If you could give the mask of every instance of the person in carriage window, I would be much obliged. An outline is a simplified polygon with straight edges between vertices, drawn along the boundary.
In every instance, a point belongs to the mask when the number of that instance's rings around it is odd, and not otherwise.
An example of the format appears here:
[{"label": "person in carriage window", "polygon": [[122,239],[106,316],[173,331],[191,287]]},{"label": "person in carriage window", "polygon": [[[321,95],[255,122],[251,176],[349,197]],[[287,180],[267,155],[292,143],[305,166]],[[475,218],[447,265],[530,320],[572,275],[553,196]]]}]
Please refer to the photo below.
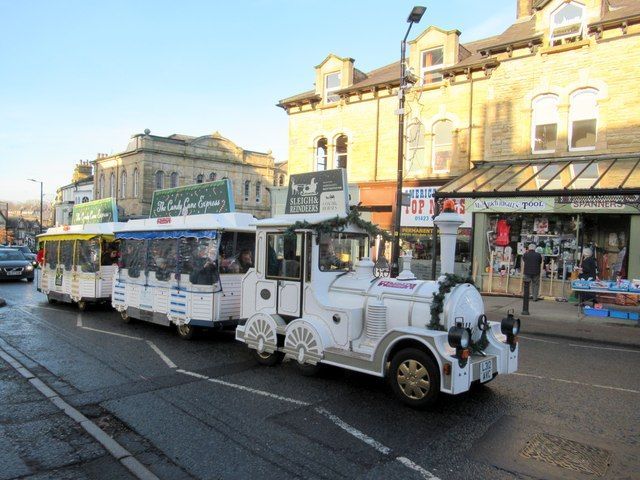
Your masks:
[{"label": "person in carriage window", "polygon": [[190,280],[192,284],[201,285],[213,285],[219,282],[218,266],[216,261],[211,258],[206,248],[199,248],[197,253],[198,255],[194,260],[194,267],[192,272],[190,275]]}]

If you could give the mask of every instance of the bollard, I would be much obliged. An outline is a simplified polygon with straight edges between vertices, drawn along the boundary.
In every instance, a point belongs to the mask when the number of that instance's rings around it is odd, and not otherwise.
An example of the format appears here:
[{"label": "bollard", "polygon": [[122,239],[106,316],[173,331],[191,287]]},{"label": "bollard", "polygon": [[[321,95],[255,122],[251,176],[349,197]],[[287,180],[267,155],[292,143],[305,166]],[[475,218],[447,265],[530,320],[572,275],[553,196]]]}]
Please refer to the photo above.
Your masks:
[{"label": "bollard", "polygon": [[529,315],[529,294],[531,281],[529,280],[524,280],[523,287],[523,300],[522,315]]}]

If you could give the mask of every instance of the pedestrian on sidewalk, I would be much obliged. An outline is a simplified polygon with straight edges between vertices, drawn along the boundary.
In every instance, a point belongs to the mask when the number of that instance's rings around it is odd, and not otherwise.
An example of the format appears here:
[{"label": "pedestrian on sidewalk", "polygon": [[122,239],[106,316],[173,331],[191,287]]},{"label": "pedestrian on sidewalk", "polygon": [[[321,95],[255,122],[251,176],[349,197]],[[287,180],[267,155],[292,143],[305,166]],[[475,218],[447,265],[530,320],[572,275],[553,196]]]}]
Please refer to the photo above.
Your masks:
[{"label": "pedestrian on sidewalk", "polygon": [[529,283],[531,293],[534,301],[538,301],[539,297],[540,276],[543,259],[542,255],[536,251],[537,246],[533,243],[529,245],[528,250],[523,256],[524,265],[523,278],[524,282]]},{"label": "pedestrian on sidewalk", "polygon": [[[592,250],[589,248],[585,248],[583,252],[583,259],[580,267],[581,271],[579,278],[585,280],[598,280],[598,274],[597,263]],[[594,293],[586,292],[581,292],[579,304],[583,307],[586,302],[591,302],[595,305],[596,301],[596,297]]]}]

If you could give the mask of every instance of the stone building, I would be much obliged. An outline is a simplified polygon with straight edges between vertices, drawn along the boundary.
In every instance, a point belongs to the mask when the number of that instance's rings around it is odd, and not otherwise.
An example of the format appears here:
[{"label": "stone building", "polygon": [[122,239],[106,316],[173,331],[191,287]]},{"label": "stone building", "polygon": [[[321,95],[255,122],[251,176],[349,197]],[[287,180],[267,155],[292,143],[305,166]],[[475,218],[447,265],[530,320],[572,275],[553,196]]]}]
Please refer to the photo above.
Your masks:
[{"label": "stone building", "polygon": [[114,155],[99,154],[94,162],[94,184],[95,198],[115,197],[122,219],[148,216],[153,192],[158,189],[177,187],[227,178],[231,180],[236,211],[254,214],[259,219],[269,215],[270,204],[267,187],[273,185],[275,180],[274,160],[271,152],[261,153],[242,149],[218,133],[197,137],[175,134],[166,137],[151,135],[147,129],[144,134],[134,134],[124,151]]},{"label": "stone building", "polygon": [[[533,162],[529,170],[541,173],[539,181],[551,179],[559,170],[575,178],[584,166],[592,183],[605,172],[606,164],[598,168],[592,159],[640,154],[640,90],[636,85],[640,72],[640,2],[636,0],[517,0],[517,19],[508,29],[491,37],[465,43],[460,41],[461,32],[429,26],[408,43],[407,73],[412,82],[406,91],[404,151],[404,185],[416,199],[418,215],[402,215],[405,233],[429,243],[434,191],[483,162]],[[289,118],[289,174],[341,166],[347,169],[349,182],[358,182],[363,209],[371,210],[373,221],[386,228],[392,228],[397,161],[399,61],[365,72],[356,69],[354,59],[331,54],[315,67],[315,88],[279,101]],[[480,254],[494,221],[474,214],[472,222],[477,235],[475,243],[469,230],[459,260],[477,259],[476,272],[485,271],[487,260]],[[626,239],[640,233],[640,215],[628,215],[625,219]],[[627,272],[640,275],[640,260],[634,259]],[[568,160],[584,158],[586,163],[568,165]],[[463,210],[469,202],[460,202]]]},{"label": "stone building", "polygon": [[94,179],[92,174],[93,166],[89,161],[80,161],[75,167],[72,176],[71,183],[57,189],[56,192],[56,198],[52,205],[53,209],[53,224],[57,226],[70,224],[72,215],[73,205],[80,203],[85,203],[93,200]]}]

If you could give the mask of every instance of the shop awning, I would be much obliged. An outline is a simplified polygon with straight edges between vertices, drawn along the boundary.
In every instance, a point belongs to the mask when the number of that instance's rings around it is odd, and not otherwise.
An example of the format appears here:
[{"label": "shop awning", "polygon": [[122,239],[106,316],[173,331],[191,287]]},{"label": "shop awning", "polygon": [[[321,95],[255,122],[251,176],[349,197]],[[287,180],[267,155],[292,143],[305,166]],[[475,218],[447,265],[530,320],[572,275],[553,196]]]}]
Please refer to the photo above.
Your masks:
[{"label": "shop awning", "polygon": [[624,197],[630,202],[632,197],[636,197],[635,203],[640,203],[640,154],[630,154],[628,155],[600,155],[529,160],[485,162],[435,191],[435,198],[529,197],[534,196],[539,197],[612,195]]},{"label": "shop awning", "polygon": [[167,230],[165,231],[144,231],[122,232],[116,232],[116,238],[119,239],[135,240],[158,239],[196,238],[216,238],[218,233],[217,231],[213,230]]}]

